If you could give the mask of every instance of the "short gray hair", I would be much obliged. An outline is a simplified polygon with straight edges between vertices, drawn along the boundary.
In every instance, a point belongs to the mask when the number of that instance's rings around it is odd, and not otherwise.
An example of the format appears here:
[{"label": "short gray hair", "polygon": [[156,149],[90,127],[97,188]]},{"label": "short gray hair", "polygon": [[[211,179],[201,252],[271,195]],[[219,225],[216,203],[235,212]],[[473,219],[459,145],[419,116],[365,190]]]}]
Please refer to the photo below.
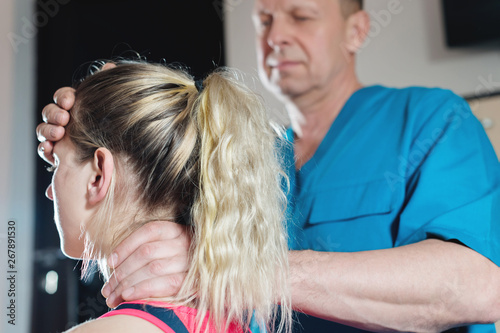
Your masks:
[{"label": "short gray hair", "polygon": [[363,0],[340,0],[340,4],[342,12],[342,15],[346,18],[350,16],[352,14],[363,9]]}]

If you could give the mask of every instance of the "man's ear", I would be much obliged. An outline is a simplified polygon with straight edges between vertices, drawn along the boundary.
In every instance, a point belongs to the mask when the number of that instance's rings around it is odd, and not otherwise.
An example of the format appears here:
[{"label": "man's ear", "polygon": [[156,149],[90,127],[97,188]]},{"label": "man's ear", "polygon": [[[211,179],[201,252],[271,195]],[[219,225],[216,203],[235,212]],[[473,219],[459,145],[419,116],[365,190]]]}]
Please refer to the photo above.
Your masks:
[{"label": "man's ear", "polygon": [[100,202],[105,198],[110,186],[114,171],[114,163],[113,156],[109,150],[101,147],[95,151],[92,163],[92,175],[88,183],[88,196],[90,205],[94,205]]},{"label": "man's ear", "polygon": [[361,48],[365,41],[367,36],[370,29],[370,17],[368,13],[364,10],[360,10],[350,15],[347,19],[346,40],[345,48],[350,52],[354,54]]}]

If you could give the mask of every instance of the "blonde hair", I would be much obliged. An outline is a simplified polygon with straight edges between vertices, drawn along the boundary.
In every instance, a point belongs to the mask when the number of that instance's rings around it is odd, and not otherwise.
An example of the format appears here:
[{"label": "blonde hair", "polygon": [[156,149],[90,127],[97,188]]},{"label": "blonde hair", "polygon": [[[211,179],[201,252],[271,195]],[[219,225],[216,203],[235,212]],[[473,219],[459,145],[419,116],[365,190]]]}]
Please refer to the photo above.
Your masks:
[{"label": "blonde hair", "polygon": [[281,188],[284,177],[279,160],[280,133],[270,124],[262,101],[238,80],[235,70],[219,69],[208,75],[203,82],[203,90],[199,93],[193,80],[185,71],[158,64],[123,61],[113,68],[90,75],[76,88],[76,99],[67,131],[83,162],[91,158],[98,147],[105,147],[112,152],[116,168],[105,202],[93,220],[84,227],[86,245],[84,259],[100,259],[100,267],[106,277],[110,275],[105,259],[116,245],[132,232],[148,221],[166,219],[188,226],[192,239],[189,270],[179,293],[167,301],[174,303],[194,305],[198,311],[198,331],[207,312],[219,331],[235,321],[247,330],[251,315],[272,331],[278,312],[281,319],[277,331],[290,331],[291,307],[288,286],[288,258],[284,222],[285,197]]}]

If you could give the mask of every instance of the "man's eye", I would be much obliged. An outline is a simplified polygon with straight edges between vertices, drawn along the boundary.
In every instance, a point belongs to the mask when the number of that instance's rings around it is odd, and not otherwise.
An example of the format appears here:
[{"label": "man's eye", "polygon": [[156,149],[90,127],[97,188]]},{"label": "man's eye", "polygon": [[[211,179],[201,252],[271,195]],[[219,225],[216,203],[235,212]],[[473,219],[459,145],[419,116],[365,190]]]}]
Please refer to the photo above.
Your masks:
[{"label": "man's eye", "polygon": [[257,17],[258,23],[258,25],[261,27],[267,27],[271,25],[272,23],[272,16],[270,15],[265,14],[261,14]]},{"label": "man's eye", "polygon": [[268,20],[262,20],[260,21],[260,25],[263,27],[267,27],[271,25],[271,20],[267,19]]},{"label": "man's eye", "polygon": [[306,21],[310,19],[309,17],[305,16],[294,16],[294,19],[297,21]]}]

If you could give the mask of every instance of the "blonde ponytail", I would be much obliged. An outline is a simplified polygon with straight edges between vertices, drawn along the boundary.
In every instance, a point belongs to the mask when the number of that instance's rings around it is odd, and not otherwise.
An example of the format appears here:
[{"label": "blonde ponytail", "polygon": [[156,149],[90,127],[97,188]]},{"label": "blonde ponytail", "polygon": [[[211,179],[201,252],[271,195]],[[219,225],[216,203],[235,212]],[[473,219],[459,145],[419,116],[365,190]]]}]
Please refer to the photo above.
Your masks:
[{"label": "blonde ponytail", "polygon": [[195,111],[200,133],[200,194],[193,206],[192,217],[195,227],[193,255],[194,264],[185,282],[194,284],[199,293],[198,306],[201,316],[203,311],[209,309],[214,322],[238,322],[245,327],[253,314],[258,322],[273,325],[278,309],[276,302],[280,303],[281,318],[280,331],[289,329],[290,317],[290,303],[287,284],[287,257],[285,233],[283,229],[283,212],[285,201],[281,188],[281,173],[275,149],[278,136],[268,120],[265,109],[257,96],[236,80],[233,72],[227,69],[210,74],[204,82],[204,87],[195,106]]}]

